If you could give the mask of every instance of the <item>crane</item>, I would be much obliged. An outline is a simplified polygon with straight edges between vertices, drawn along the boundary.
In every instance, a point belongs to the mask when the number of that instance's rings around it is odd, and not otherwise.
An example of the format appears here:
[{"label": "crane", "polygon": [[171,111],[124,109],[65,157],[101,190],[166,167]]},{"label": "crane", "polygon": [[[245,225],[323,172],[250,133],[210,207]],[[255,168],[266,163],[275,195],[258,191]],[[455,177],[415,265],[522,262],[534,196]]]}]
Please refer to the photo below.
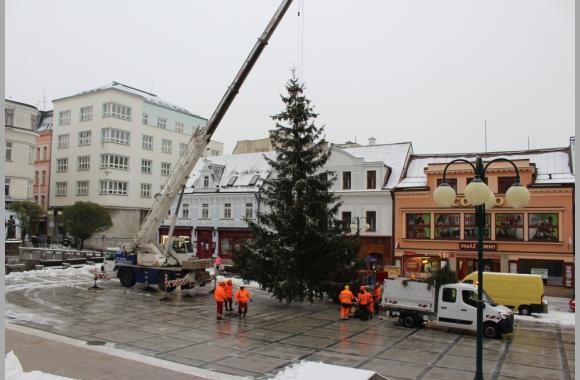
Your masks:
[{"label": "crane", "polygon": [[[194,131],[184,154],[177,162],[161,193],[155,197],[153,205],[142,223],[134,239],[130,242],[123,245],[122,250],[116,257],[115,262],[121,284],[127,287],[133,286],[137,282],[148,283],[156,283],[163,289],[171,290],[166,279],[184,278],[189,284],[198,284],[203,285],[209,281],[209,274],[205,269],[214,264],[211,259],[197,259],[188,252],[175,251],[170,244],[177,211],[173,214],[168,243],[163,247],[158,245],[156,241],[156,232],[159,226],[168,213],[177,196],[183,193],[185,186],[191,172],[204,152],[206,147],[225,114],[237,95],[242,85],[292,2],[292,0],[283,0],[263,32],[257,41],[205,126]],[[180,196],[178,206],[182,201]]]}]

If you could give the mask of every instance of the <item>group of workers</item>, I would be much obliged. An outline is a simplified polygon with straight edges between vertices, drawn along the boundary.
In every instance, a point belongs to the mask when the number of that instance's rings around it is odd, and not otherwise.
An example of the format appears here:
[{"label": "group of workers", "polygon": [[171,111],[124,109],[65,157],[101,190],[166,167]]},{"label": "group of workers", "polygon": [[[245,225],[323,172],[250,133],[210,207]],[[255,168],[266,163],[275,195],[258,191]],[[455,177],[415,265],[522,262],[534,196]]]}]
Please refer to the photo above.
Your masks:
[{"label": "group of workers", "polygon": [[354,315],[362,320],[367,320],[377,314],[379,310],[379,304],[381,299],[382,291],[379,283],[376,283],[372,291],[368,291],[365,286],[361,286],[357,295],[356,300],[348,285],[346,285],[339,295],[340,309],[340,320],[349,320],[351,313],[351,309],[353,305],[357,305],[357,309]]},{"label": "group of workers", "polygon": [[[224,307],[225,305],[225,311],[234,311],[233,306],[233,284],[231,279],[219,282],[214,291],[214,298],[216,302],[217,320],[223,320]],[[245,318],[248,310],[248,301],[253,302],[251,296],[251,295],[244,285],[241,285],[239,290],[235,294],[235,298],[238,309],[238,318]]]}]

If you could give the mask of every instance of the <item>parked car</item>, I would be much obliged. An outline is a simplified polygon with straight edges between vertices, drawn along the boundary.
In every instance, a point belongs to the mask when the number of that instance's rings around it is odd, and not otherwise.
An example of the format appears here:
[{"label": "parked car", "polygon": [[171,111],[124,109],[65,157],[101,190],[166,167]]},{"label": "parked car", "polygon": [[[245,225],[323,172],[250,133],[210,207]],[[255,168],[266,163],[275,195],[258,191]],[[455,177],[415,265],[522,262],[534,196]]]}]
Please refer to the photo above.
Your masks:
[{"label": "parked car", "polygon": [[[533,313],[548,313],[548,304],[544,299],[544,287],[541,275],[488,272],[483,272],[483,286],[485,291],[498,303],[507,306],[522,315],[529,315]],[[477,284],[477,272],[473,272],[464,278],[461,282]]]},{"label": "parked car", "polygon": [[571,298],[573,299],[570,299],[569,303],[569,307],[572,312],[575,312],[575,297]]}]

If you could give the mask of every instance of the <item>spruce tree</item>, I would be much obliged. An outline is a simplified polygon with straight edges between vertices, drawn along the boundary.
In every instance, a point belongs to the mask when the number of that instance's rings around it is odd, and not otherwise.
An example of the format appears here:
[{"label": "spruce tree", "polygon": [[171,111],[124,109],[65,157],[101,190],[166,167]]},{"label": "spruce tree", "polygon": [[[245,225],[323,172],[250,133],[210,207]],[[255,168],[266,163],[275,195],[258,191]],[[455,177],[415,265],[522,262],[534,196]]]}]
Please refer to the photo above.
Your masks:
[{"label": "spruce tree", "polygon": [[343,228],[336,217],[340,204],[338,197],[330,191],[335,179],[333,173],[324,173],[323,167],[330,155],[323,133],[324,129],[313,125],[317,115],[313,110],[310,100],[304,96],[304,87],[293,74],[286,85],[287,95],[280,95],[286,109],[271,118],[277,123],[270,135],[277,154],[276,160],[267,159],[274,172],[273,178],[264,181],[261,193],[262,211],[258,213],[257,222],[248,222],[255,235],[255,239],[244,244],[239,252],[234,252],[235,269],[243,279],[256,281],[273,294],[278,300],[287,302],[308,300],[312,303],[315,299],[327,296],[336,299],[341,288],[354,279],[361,262],[357,261],[358,241],[346,236]]}]

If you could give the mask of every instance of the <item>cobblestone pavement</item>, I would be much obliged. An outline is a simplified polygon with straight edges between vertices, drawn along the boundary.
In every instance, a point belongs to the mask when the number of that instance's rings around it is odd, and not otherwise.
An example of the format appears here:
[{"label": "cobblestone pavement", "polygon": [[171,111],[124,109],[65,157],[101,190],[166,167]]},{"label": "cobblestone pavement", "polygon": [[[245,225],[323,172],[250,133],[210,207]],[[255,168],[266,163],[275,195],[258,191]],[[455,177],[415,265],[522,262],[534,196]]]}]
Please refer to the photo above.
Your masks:
[{"label": "cobblestone pavement", "polygon": [[[216,322],[213,300],[208,288],[173,292],[170,301],[160,301],[160,292],[146,291],[141,284],[126,290],[115,280],[102,282],[103,291],[87,290],[89,283],[86,275],[65,279],[36,277],[29,279],[12,280],[11,275],[6,278],[7,317],[12,322],[97,344],[108,343],[118,348],[180,363],[230,374],[265,378],[289,364],[304,359],[373,370],[392,379],[473,379],[475,364],[475,338],[473,334],[432,328],[408,329],[399,326],[394,319],[375,319],[364,322],[358,320],[340,321],[338,307],[327,303],[283,305],[262,291],[251,288],[255,300],[250,306],[247,319],[241,321],[235,316],[228,316],[225,321]],[[574,375],[574,327],[526,322],[517,322],[515,333],[501,340],[485,340],[484,345],[484,374],[488,379],[572,379]]]}]

